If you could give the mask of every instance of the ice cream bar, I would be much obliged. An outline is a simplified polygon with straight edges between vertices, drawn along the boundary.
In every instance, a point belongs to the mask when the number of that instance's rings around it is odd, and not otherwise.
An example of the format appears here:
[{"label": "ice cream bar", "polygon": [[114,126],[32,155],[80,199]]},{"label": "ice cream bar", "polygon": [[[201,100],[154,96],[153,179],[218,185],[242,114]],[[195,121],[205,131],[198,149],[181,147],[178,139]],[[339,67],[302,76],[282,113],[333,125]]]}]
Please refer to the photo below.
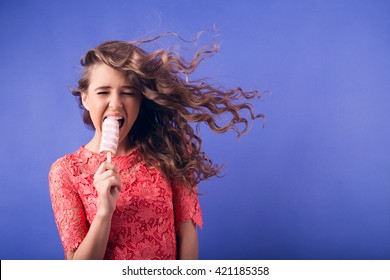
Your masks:
[{"label": "ice cream bar", "polygon": [[119,133],[119,123],[117,119],[108,117],[103,121],[102,132],[102,137],[100,145],[100,152],[107,152],[107,161],[111,163],[111,154],[116,154],[118,145]]}]

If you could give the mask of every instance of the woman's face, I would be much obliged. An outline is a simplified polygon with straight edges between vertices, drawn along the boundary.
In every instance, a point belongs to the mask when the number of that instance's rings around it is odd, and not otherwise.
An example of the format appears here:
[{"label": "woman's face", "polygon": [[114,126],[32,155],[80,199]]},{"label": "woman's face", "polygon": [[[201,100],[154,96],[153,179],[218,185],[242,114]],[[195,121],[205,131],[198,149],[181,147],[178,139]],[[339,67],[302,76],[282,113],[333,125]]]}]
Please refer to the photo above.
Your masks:
[{"label": "woman's face", "polygon": [[97,139],[101,139],[102,127],[103,121],[107,116],[112,116],[120,118],[119,144],[118,151],[121,146],[126,145],[127,135],[131,129],[138,115],[141,102],[141,94],[136,92],[129,80],[120,72],[110,67],[103,63],[92,66],[89,70],[89,86],[86,92],[82,92],[82,101],[84,106],[89,112],[96,131],[95,135]]}]

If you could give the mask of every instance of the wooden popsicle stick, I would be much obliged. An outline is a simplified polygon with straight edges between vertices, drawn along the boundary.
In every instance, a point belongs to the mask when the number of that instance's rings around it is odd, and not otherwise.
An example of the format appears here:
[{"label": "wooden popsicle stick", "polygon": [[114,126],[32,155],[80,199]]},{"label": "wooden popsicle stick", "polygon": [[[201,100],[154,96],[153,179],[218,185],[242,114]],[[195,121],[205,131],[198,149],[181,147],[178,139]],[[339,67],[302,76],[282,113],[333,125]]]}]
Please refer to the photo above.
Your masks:
[{"label": "wooden popsicle stick", "polygon": [[107,152],[107,162],[111,163],[112,162],[111,153],[112,152]]}]

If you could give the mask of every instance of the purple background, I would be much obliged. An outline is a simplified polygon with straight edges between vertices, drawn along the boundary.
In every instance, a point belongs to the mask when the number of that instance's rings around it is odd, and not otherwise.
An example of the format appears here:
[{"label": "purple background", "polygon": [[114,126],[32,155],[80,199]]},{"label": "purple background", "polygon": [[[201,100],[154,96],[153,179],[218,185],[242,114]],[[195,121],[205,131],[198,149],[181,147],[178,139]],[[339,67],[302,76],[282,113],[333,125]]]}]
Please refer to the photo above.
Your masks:
[{"label": "purple background", "polygon": [[[239,85],[248,90],[254,88],[266,92],[263,99],[253,101],[256,111],[268,115],[264,129],[260,121],[254,123],[251,132],[238,141],[234,134],[214,135],[205,128],[202,132],[205,150],[216,163],[228,162],[223,178],[201,183],[201,204],[204,214],[204,227],[199,233],[201,259],[390,259],[390,156],[389,152],[390,136],[390,1],[351,1],[124,1],[4,1],[0,3],[0,85],[1,123],[0,152],[0,259],[63,259],[63,251],[54,221],[48,190],[47,175],[51,164],[59,157],[72,152],[87,142],[92,135],[83,125],[76,102],[66,87],[75,85],[80,73],[79,60],[86,50],[106,40],[115,39],[132,40],[145,35],[154,35],[173,30],[189,40],[199,31],[216,26],[221,32],[218,40],[221,44],[221,52],[201,65],[198,75],[210,77],[229,87]],[[169,38],[158,42],[163,46],[181,42]],[[206,34],[198,44],[210,43]]]}]

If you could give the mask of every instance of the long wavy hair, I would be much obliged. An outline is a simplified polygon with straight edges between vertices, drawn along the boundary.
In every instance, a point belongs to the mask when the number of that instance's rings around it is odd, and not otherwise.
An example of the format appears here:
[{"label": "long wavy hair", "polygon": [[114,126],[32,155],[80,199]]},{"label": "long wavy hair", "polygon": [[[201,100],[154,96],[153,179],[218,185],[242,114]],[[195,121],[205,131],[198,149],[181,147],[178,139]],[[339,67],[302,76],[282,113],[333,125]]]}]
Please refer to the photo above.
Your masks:
[{"label": "long wavy hair", "polygon": [[[233,129],[239,137],[248,131],[249,127],[248,118],[242,117],[242,110],[248,110],[250,119],[265,118],[263,114],[254,115],[252,104],[239,100],[260,97],[259,91],[244,91],[239,87],[229,90],[211,85],[204,79],[193,81],[189,81],[189,75],[193,73],[202,61],[218,52],[219,48],[213,39],[211,45],[198,50],[192,60],[188,62],[176,52],[162,49],[149,53],[142,49],[139,45],[156,40],[165,35],[160,35],[152,39],[128,42],[124,41],[107,41],[92,49],[88,50],[81,60],[83,68],[83,73],[76,89],[72,90],[72,94],[78,97],[79,106],[83,111],[83,120],[86,125],[94,129],[89,112],[82,106],[81,93],[87,91],[89,84],[89,78],[90,70],[93,65],[103,63],[123,73],[143,96],[139,114],[128,136],[131,143],[138,147],[140,154],[148,164],[157,168],[172,182],[177,181],[181,182],[190,189],[204,180],[220,174],[223,165],[214,164],[202,150],[202,141],[198,134],[198,129],[193,129],[191,123],[206,123],[215,133],[223,133]],[[228,121],[224,124],[218,124],[217,119],[222,116],[227,117]]]}]

